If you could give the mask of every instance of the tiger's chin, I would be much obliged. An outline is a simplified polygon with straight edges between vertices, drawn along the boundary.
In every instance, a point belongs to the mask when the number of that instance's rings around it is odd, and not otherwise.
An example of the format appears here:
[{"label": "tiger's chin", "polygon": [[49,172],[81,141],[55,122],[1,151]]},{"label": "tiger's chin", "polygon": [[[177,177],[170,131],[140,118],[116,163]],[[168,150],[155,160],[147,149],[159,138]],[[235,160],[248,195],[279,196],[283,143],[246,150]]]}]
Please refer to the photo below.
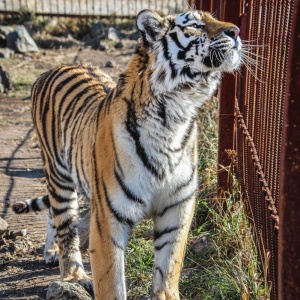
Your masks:
[{"label": "tiger's chin", "polygon": [[224,62],[220,65],[219,70],[220,71],[227,72],[231,72],[235,71],[240,67],[241,63],[241,59],[240,55],[237,50],[233,49],[227,56],[224,60]]},{"label": "tiger's chin", "polygon": [[203,70],[207,72],[215,71],[222,72],[227,72],[231,73],[235,71],[240,67],[241,63],[241,58],[238,50],[236,49],[232,49],[232,50],[227,52],[225,56],[220,59],[219,56],[209,56],[205,57],[203,61],[204,67],[200,68]]}]

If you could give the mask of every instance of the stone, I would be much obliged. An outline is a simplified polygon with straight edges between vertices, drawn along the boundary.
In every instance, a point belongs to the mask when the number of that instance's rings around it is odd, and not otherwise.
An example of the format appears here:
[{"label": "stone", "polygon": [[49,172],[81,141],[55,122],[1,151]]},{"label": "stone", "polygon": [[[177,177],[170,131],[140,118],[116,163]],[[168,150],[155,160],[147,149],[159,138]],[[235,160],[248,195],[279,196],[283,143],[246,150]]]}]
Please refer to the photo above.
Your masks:
[{"label": "stone", "polygon": [[123,43],[120,41],[121,42],[117,42],[114,46],[116,49],[120,49],[124,47]]},{"label": "stone", "polygon": [[7,46],[15,51],[20,53],[33,52],[39,52],[39,48],[37,46],[35,42],[29,34],[25,27],[22,25],[18,25],[15,30],[7,35]]},{"label": "stone", "polygon": [[116,29],[113,27],[109,27],[107,34],[107,39],[117,42],[120,41],[121,37],[121,33]]},{"label": "stone", "polygon": [[6,39],[8,34],[14,31],[14,28],[10,26],[8,26],[0,25],[0,44],[2,47],[6,47],[7,44]]},{"label": "stone", "polygon": [[140,32],[138,31],[135,31],[131,32],[129,35],[128,33],[128,38],[129,40],[133,40],[137,41],[141,36]]},{"label": "stone", "polygon": [[92,298],[90,295],[80,284],[76,283],[65,282],[55,281],[51,281],[48,287],[47,296],[46,300],[92,300]]},{"label": "stone", "polygon": [[5,47],[7,48],[0,48],[0,58],[9,58],[13,56],[14,55],[14,51],[12,49]]},{"label": "stone", "polygon": [[105,32],[103,23],[100,21],[97,22],[97,23],[92,26],[90,31],[90,35],[92,38],[99,37],[100,37],[100,38],[105,36]]},{"label": "stone", "polygon": [[213,251],[213,241],[211,238],[204,236],[199,236],[190,246],[190,250],[196,254],[203,256],[207,255]]},{"label": "stone", "polygon": [[1,235],[8,230],[9,225],[8,224],[4,219],[0,218],[0,235]]},{"label": "stone", "polygon": [[4,69],[0,64],[0,93],[9,92],[7,91],[12,90],[12,81],[10,76],[8,72],[4,70]]},{"label": "stone", "polygon": [[109,49],[109,48],[106,44],[102,43],[99,43],[98,48],[98,50],[103,51],[105,51]]},{"label": "stone", "polygon": [[108,61],[105,63],[105,67],[112,68],[116,66],[114,62],[110,61]]},{"label": "stone", "polygon": [[10,33],[14,31],[14,28],[11,26],[0,25],[0,33],[4,35],[5,36],[6,36]]}]

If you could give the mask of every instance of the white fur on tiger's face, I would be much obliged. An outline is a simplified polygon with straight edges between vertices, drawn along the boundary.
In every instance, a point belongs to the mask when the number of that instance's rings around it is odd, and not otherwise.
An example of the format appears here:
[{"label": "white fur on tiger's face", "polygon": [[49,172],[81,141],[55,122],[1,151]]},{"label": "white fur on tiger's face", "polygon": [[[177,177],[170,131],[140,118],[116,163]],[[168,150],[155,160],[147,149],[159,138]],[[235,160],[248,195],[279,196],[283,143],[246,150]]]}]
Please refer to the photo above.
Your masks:
[{"label": "white fur on tiger's face", "polygon": [[88,289],[92,287],[84,270],[80,253],[77,218],[78,208],[78,193],[90,200],[90,242],[89,246],[95,296],[97,300],[126,299],[124,256],[129,236],[134,226],[143,219],[152,218],[154,222],[154,269],[152,299],[161,300],[179,300],[178,286],[188,232],[193,215],[197,185],[197,108],[215,92],[223,71],[232,72],[239,67],[241,43],[238,36],[239,30],[234,24],[217,21],[208,13],[193,11],[177,15],[162,17],[152,11],[142,11],[137,18],[137,25],[142,35],[142,40],[128,66],[119,77],[116,85],[108,75],[94,67],[77,65],[61,66],[42,74],[32,87],[32,116],[40,143],[49,195],[17,203],[13,207],[17,214],[50,207],[50,212],[45,257],[48,262],[56,262],[58,255],[62,280],[77,281]]},{"label": "white fur on tiger's face", "polygon": [[232,72],[238,68],[241,62],[240,49],[241,51],[241,41],[238,35],[240,30],[233,24],[218,21],[207,12],[191,11],[177,15],[173,15],[165,17],[160,17],[154,12],[145,11],[140,13],[137,23],[138,28],[142,31],[144,45],[148,46],[149,52],[152,58],[152,67],[153,73],[151,77],[152,83],[162,91],[166,89],[170,91],[180,84],[195,83],[203,78],[203,75],[216,71],[223,72]]}]

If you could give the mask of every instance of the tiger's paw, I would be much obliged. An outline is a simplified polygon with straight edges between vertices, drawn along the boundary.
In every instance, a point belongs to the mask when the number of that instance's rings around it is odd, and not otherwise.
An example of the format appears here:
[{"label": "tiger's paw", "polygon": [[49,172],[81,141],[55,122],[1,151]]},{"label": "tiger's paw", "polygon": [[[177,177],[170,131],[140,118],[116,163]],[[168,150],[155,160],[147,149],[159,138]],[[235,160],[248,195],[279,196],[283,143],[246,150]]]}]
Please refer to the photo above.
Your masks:
[{"label": "tiger's paw", "polygon": [[17,214],[25,213],[28,212],[28,204],[26,202],[20,201],[19,202],[15,202],[12,206],[13,211]]},{"label": "tiger's paw", "polygon": [[48,239],[47,239],[44,250],[44,258],[46,265],[51,266],[58,266],[59,264],[59,249],[57,243],[54,241],[53,240],[50,244]]},{"label": "tiger's paw", "polygon": [[51,266],[58,266],[59,264],[59,255],[58,251],[53,250],[49,250],[44,252],[44,258],[46,265]]}]

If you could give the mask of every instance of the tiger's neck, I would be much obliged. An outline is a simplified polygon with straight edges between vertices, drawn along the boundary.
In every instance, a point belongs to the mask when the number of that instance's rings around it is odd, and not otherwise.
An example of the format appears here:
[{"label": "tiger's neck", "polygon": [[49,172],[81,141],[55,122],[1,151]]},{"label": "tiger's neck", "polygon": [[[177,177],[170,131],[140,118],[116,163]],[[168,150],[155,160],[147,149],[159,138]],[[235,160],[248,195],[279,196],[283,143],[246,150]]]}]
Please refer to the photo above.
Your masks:
[{"label": "tiger's neck", "polygon": [[198,112],[197,108],[201,106],[204,101],[210,97],[216,88],[219,80],[218,74],[206,74],[206,78],[197,83],[190,82],[179,85],[172,90],[166,89],[158,89],[152,77],[153,73],[153,67],[147,54],[143,53],[135,54],[124,73],[120,77],[116,89],[116,95],[126,102],[128,107],[125,125],[131,136],[135,139],[137,144],[149,161],[149,165],[153,165],[160,175],[168,171],[173,172],[183,156],[182,152],[186,151],[191,152],[195,144],[197,133],[197,128],[196,117]]},{"label": "tiger's neck", "polygon": [[197,108],[201,107],[204,101],[210,98],[216,90],[220,80],[220,72],[200,73],[194,78],[188,78],[184,73],[180,76],[181,71],[178,70],[176,78],[172,78],[169,73],[174,71],[168,70],[167,65],[163,65],[156,57],[150,57],[146,51],[140,48],[134,55],[124,73],[120,75],[116,90],[118,95],[122,94],[122,97],[125,97],[127,101],[131,102],[137,115],[137,117],[144,120],[147,116],[155,114],[162,119],[163,126],[170,127],[186,123],[195,117],[197,113]]}]

